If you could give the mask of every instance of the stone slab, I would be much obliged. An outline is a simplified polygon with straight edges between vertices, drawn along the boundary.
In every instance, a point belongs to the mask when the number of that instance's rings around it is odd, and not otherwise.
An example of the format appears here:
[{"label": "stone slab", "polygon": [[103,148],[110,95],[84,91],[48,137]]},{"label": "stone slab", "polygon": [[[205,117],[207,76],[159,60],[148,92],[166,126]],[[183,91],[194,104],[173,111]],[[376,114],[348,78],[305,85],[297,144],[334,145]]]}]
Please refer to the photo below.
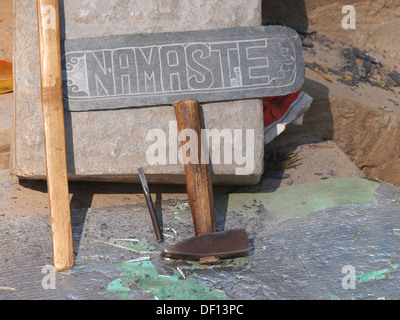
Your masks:
[{"label": "stone slab", "polygon": [[209,102],[245,99],[284,95],[299,90],[304,80],[304,63],[301,40],[297,32],[290,28],[281,26],[258,26],[168,33],[138,34],[68,40],[63,43],[63,62],[64,106],[67,110],[74,111],[100,110],[164,104],[172,104],[176,101],[186,99],[196,99],[202,103]]},{"label": "stone slab", "polygon": [[[155,140],[146,141],[147,133],[152,130],[160,130],[165,133],[165,138],[175,140],[174,131],[171,136],[169,130],[176,120],[172,106],[155,106],[87,112],[65,112],[68,171],[70,180],[94,180],[132,182],[139,183],[136,167],[136,163],[141,163],[146,173],[149,183],[176,183],[181,184],[185,183],[183,165],[179,162],[175,162],[176,150],[167,148],[166,155],[172,155],[172,160],[165,164],[151,164],[147,161],[146,152]],[[180,32],[184,31],[253,26],[261,25],[261,0],[226,0],[204,4],[193,0],[174,0],[158,2],[143,0],[124,2],[113,0],[72,1],[60,2],[61,34],[62,41],[84,38],[114,36],[136,33]],[[36,4],[32,0],[14,1],[15,29],[14,41],[15,93],[15,112],[11,158],[11,172],[19,177],[31,179],[45,179],[44,139],[40,97],[40,82],[37,33]],[[235,129],[243,130],[242,140],[246,142],[246,130],[254,134],[252,150],[254,150],[253,162],[245,175],[237,175],[235,170],[246,165],[242,162],[233,160],[232,164],[212,163],[212,179],[215,184],[252,184],[258,182],[263,170],[263,124],[262,104],[260,98],[228,102],[208,103],[202,105],[204,128],[221,130],[228,129],[232,134]],[[219,151],[224,154],[224,147]]]}]

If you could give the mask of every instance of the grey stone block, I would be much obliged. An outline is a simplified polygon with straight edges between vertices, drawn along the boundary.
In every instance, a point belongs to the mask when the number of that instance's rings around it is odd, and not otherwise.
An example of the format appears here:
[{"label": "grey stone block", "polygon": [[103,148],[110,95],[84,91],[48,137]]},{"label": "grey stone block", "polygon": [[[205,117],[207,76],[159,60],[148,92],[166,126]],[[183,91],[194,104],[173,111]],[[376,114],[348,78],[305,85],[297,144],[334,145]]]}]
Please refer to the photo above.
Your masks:
[{"label": "grey stone block", "polygon": [[[112,110],[104,110],[85,112],[75,112],[65,111],[68,169],[70,180],[94,180],[132,182],[139,182],[136,167],[137,162],[143,165],[149,183],[185,183],[183,166],[179,161],[175,162],[176,151],[173,144],[165,150],[168,160],[168,164],[150,164],[145,154],[157,143],[153,140],[145,141],[150,131],[165,132],[165,139],[173,139],[169,130],[174,127],[175,116],[172,106],[154,106]],[[99,37],[138,33],[176,32],[190,30],[198,30],[261,25],[261,0],[224,0],[205,3],[193,0],[150,1],[146,0],[126,1],[106,0],[60,1],[61,8],[62,38],[68,40],[91,37]],[[36,11],[36,2],[29,0],[14,1],[15,24],[14,47],[15,87],[15,114],[13,132],[11,171],[19,177],[31,179],[44,179],[46,174],[45,167],[44,139],[40,95],[40,81]],[[263,171],[263,123],[262,104],[260,99],[251,99],[226,102],[203,104],[203,117],[206,128],[219,130],[228,129],[225,133],[242,141],[254,134],[252,149],[254,153],[253,164],[234,157],[240,154],[239,149],[232,157],[232,164],[212,160],[213,182],[219,184],[252,184],[258,181]],[[247,164],[250,170],[237,174],[237,169]],[[219,150],[221,155],[230,150],[231,146]],[[243,135],[235,135],[234,129],[240,129]],[[246,146],[250,143],[245,143],[242,150],[244,155]],[[178,140],[177,149],[181,148]]]},{"label": "grey stone block", "polygon": [[300,89],[304,79],[304,63],[301,40],[297,32],[290,28],[282,26],[258,26],[256,27],[226,28],[221,29],[151,34],[137,34],[68,40],[63,43],[63,62],[64,106],[67,110],[78,111],[117,109],[137,106],[160,105],[170,105],[179,100],[188,99],[196,99],[202,103],[285,95]]}]

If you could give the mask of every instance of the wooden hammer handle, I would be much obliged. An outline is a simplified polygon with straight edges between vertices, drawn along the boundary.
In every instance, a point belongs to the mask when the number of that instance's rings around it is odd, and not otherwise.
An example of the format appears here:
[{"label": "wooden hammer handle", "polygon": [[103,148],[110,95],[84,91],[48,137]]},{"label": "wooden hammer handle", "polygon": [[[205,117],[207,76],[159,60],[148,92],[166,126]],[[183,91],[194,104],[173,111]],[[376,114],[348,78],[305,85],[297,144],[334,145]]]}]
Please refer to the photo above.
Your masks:
[{"label": "wooden hammer handle", "polygon": [[[198,100],[184,100],[175,103],[174,107],[182,144],[183,155],[186,184],[190,207],[194,224],[195,234],[198,235],[215,232],[216,231],[215,222],[213,196],[211,178],[208,166],[203,159],[202,152],[204,145],[202,142],[201,125],[201,119],[200,106]],[[190,141],[187,136],[194,140]]]},{"label": "wooden hammer handle", "polygon": [[62,97],[62,77],[59,22],[59,5],[58,0],[37,0],[37,8],[40,64],[41,78],[41,95],[45,142],[46,169],[53,248],[53,254],[54,266],[57,271],[69,270],[73,264],[73,246],[70,211],[67,169],[64,112]]}]

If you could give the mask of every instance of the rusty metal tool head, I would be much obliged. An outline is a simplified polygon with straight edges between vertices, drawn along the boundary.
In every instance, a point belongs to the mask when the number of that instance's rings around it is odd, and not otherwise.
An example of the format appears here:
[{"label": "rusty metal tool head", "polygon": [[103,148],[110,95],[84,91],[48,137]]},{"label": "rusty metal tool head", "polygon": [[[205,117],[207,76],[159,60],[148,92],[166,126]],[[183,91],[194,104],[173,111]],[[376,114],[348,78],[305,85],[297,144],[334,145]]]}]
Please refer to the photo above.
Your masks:
[{"label": "rusty metal tool head", "polygon": [[200,260],[203,258],[212,257],[216,257],[220,259],[233,258],[245,256],[249,249],[249,243],[247,234],[244,229],[234,229],[225,231],[209,233],[193,237],[185,240],[164,250],[161,254],[162,257],[167,258],[187,260]]}]

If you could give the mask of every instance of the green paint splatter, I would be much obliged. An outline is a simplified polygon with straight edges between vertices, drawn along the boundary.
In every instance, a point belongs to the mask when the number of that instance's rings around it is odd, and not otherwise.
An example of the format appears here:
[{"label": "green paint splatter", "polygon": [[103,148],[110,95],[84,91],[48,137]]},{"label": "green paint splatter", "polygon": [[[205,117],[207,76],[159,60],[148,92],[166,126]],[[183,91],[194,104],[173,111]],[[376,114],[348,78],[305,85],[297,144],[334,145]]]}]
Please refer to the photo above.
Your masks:
[{"label": "green paint splatter", "polygon": [[358,241],[359,238],[357,237],[351,237],[351,241],[354,242]]},{"label": "green paint splatter", "polygon": [[368,272],[362,274],[358,276],[356,276],[357,282],[358,283],[368,282],[372,280],[380,280],[385,278],[385,274],[391,269],[382,269],[384,270]]},{"label": "green paint splatter", "polygon": [[340,300],[340,297],[336,295],[331,295],[330,298],[330,300]]},{"label": "green paint splatter", "polygon": [[122,277],[117,279],[113,281],[108,285],[107,290],[115,294],[120,297],[120,298],[125,300],[130,298],[130,294],[131,288],[130,290],[131,281],[126,278]]},{"label": "green paint splatter", "polygon": [[71,270],[66,270],[68,271],[64,271],[58,272],[61,274],[68,276],[71,274]]},{"label": "green paint splatter", "polygon": [[375,204],[377,201],[374,194],[380,183],[356,177],[348,177],[323,180],[316,182],[305,183],[300,185],[288,186],[281,187],[274,191],[258,193],[243,193],[229,194],[227,209],[250,217],[255,215],[258,208],[261,204],[270,211],[276,213],[278,218],[287,219],[293,218],[311,213],[316,211],[342,205],[355,204]]},{"label": "green paint splatter", "polygon": [[144,290],[153,294],[160,300],[227,300],[228,298],[224,293],[206,285],[192,278],[180,279],[181,274],[175,269],[173,276],[160,276],[150,261],[134,261],[117,264],[117,268],[123,271],[126,277],[119,278],[113,281],[108,285],[107,290],[117,295],[123,299],[130,299],[130,286],[134,284],[138,286]]},{"label": "green paint splatter", "polygon": [[399,236],[400,236],[400,233],[395,231],[394,230],[394,235]]},{"label": "green paint splatter", "polygon": [[389,262],[388,261],[389,268],[383,269],[383,270],[367,272],[362,274],[358,276],[356,276],[357,282],[357,283],[361,283],[368,282],[374,280],[380,280],[385,279],[388,272],[394,269],[396,269],[400,266],[397,264],[392,264]]}]

